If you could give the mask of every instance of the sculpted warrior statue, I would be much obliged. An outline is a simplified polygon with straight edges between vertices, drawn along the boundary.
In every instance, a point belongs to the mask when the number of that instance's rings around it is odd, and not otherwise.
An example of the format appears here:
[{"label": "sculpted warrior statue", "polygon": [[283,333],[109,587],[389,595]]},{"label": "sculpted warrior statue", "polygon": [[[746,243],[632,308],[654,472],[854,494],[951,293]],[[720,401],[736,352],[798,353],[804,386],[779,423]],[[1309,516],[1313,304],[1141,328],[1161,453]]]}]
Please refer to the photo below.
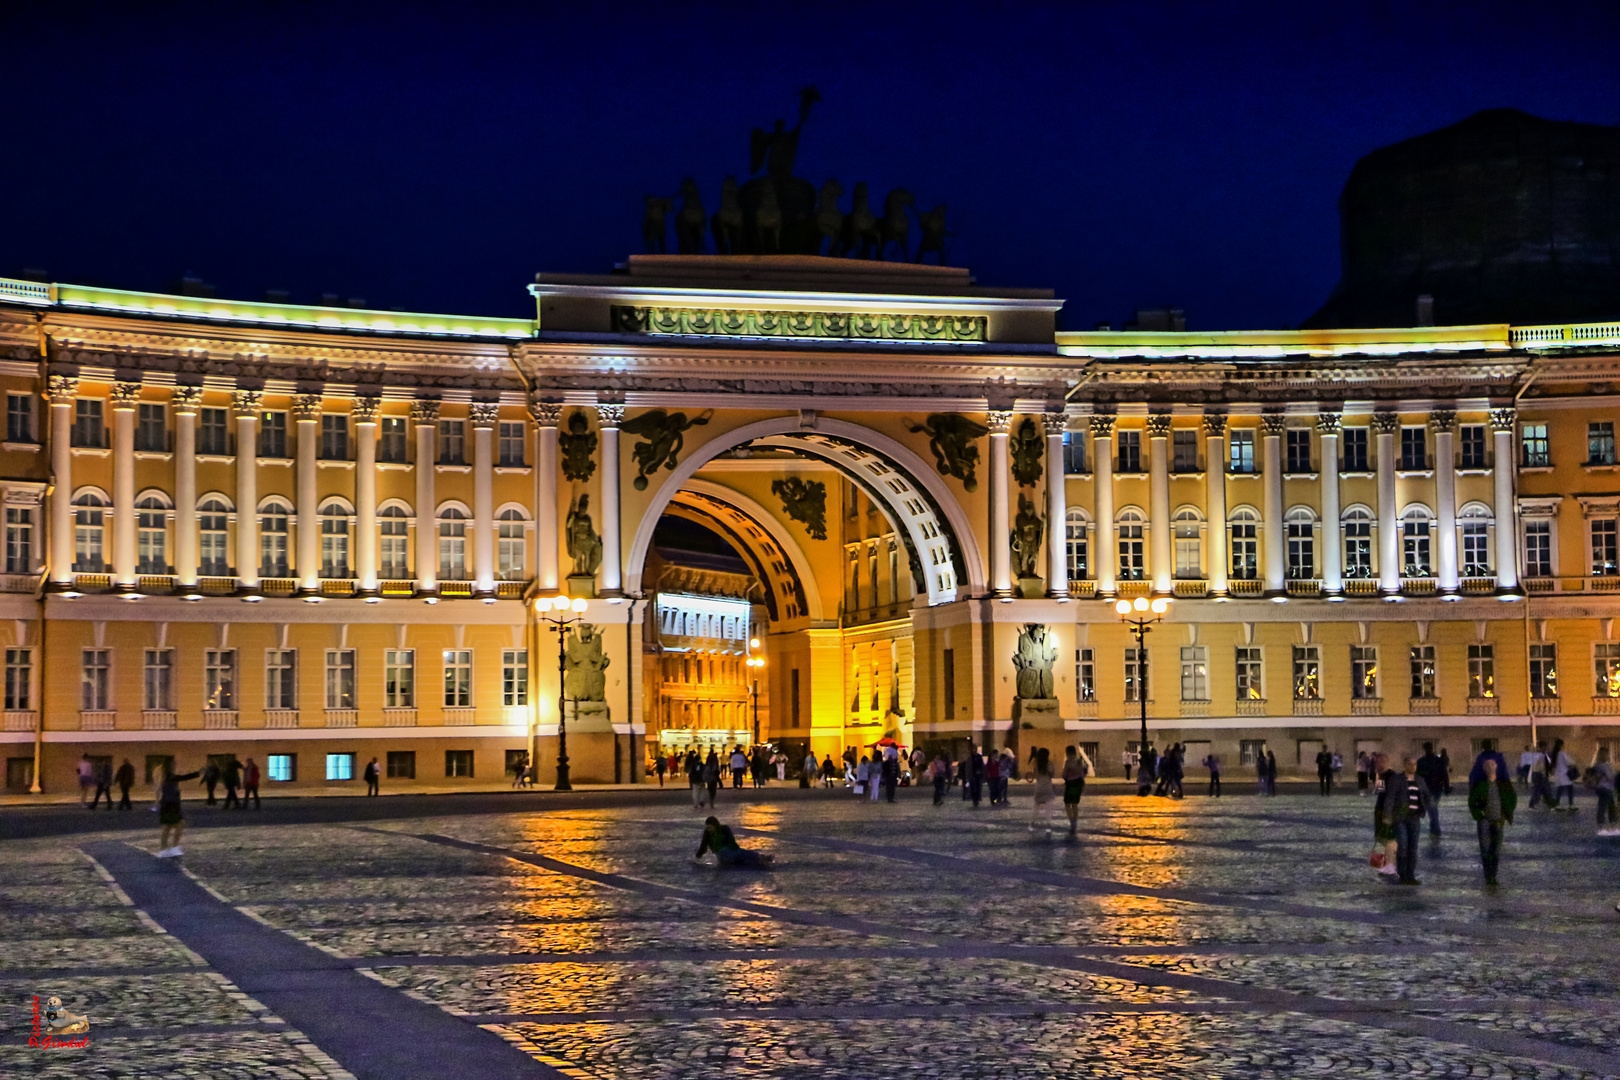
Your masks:
[{"label": "sculpted warrior statue", "polygon": [[593,522],[588,512],[588,495],[582,494],[573,501],[565,521],[565,532],[568,555],[574,560],[573,575],[578,576],[595,575],[602,561],[602,541],[593,528]]},{"label": "sculpted warrior statue", "polygon": [[812,85],[801,89],[798,124],[789,131],[784,129],[785,121],[777,119],[770,133],[756,127],[751,134],[751,172],[758,173],[763,166],[770,178],[785,179],[792,177],[800,134],[813,104],[821,100],[818,90]]},{"label": "sculpted warrior statue", "polygon": [[1057,651],[1045,626],[1040,624],[1025,624],[1020,632],[1014,661],[1017,672],[1017,696],[1022,699],[1052,699],[1055,693],[1053,666],[1057,657]]},{"label": "sculpted warrior statue", "polygon": [[567,662],[564,691],[567,698],[593,702],[605,701],[605,669],[611,665],[611,659],[605,655],[602,636],[594,625],[581,622],[571,637],[566,650]]},{"label": "sculpted warrior statue", "polygon": [[1012,531],[1011,546],[1016,564],[1016,570],[1018,578],[1032,578],[1037,576],[1039,551],[1044,531],[1044,520],[1033,501],[1020,491],[1018,502],[1018,510]]}]

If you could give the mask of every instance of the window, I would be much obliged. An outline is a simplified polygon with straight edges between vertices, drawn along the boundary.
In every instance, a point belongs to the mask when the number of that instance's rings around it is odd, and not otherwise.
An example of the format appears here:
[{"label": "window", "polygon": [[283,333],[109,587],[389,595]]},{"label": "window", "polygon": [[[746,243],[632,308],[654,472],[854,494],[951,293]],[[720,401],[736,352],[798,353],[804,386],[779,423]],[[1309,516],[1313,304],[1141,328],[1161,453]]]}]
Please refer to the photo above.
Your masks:
[{"label": "window", "polygon": [[1286,554],[1287,558],[1286,575],[1289,580],[1307,580],[1315,577],[1314,522],[1308,510],[1299,509],[1290,512],[1286,517]]},{"label": "window", "polygon": [[1352,646],[1350,650],[1351,666],[1351,689],[1353,698],[1365,700],[1379,699],[1377,652],[1376,647],[1362,646]]},{"label": "window", "polygon": [[325,658],[326,688],[325,707],[330,710],[346,710],[355,708],[355,684],[356,664],[355,649],[332,649],[326,651]]},{"label": "window", "polygon": [[1249,766],[1257,766],[1259,757],[1265,752],[1265,740],[1247,739],[1240,741],[1240,765]]},{"label": "window", "polygon": [[32,662],[32,650],[25,648],[5,650],[5,709],[16,711],[32,710],[31,682]]},{"label": "window", "polygon": [[1086,474],[1085,459],[1085,433],[1065,431],[1063,435],[1063,458],[1065,475]]},{"label": "window", "polygon": [[157,403],[140,403],[137,407],[137,423],[135,435],[135,450],[145,452],[162,452],[168,450],[165,406]]},{"label": "window", "polygon": [[414,691],[414,650],[386,650],[385,655],[385,708],[411,708],[415,706]]},{"label": "window", "polygon": [[1240,700],[1264,700],[1262,679],[1263,674],[1261,649],[1257,647],[1238,647],[1235,652],[1236,697]]},{"label": "window", "polygon": [[1202,522],[1195,510],[1183,509],[1175,514],[1173,522],[1173,546],[1176,578],[1197,579],[1203,575],[1201,543]]},{"label": "window", "polygon": [[1229,529],[1231,544],[1230,577],[1237,580],[1253,580],[1257,578],[1258,555],[1257,536],[1258,522],[1255,514],[1248,510],[1240,510],[1233,514]]},{"label": "window", "polygon": [[325,756],[326,766],[325,778],[329,781],[351,781],[354,776],[355,755],[351,753],[329,753]]},{"label": "window", "polygon": [[199,527],[199,570],[203,576],[224,576],[230,574],[227,539],[227,527],[229,508],[221,500],[210,498],[199,507],[198,523]]},{"label": "window", "polygon": [[284,458],[288,457],[287,446],[287,413],[283,411],[263,412],[260,418],[259,456],[270,458]]},{"label": "window", "polygon": [[1343,520],[1344,542],[1344,572],[1346,578],[1364,580],[1373,577],[1371,540],[1372,522],[1371,515],[1367,510],[1357,507],[1346,513]]},{"label": "window", "polygon": [[1594,647],[1595,686],[1594,695],[1600,697],[1620,697],[1620,643],[1598,643]]},{"label": "window", "polygon": [[445,755],[445,774],[446,778],[455,777],[464,777],[469,778],[474,775],[473,768],[474,754],[473,750],[446,750]]},{"label": "window", "polygon": [[1089,573],[1089,550],[1088,525],[1084,512],[1076,508],[1066,510],[1065,520],[1067,571],[1069,580],[1074,581],[1086,580]]},{"label": "window", "polygon": [[201,408],[199,414],[199,424],[197,432],[196,453],[208,455],[228,455],[230,451],[228,431],[229,415],[227,408]]},{"label": "window", "polygon": [[1148,667],[1148,651],[1144,649],[1127,648],[1124,655],[1125,673],[1125,701],[1134,703],[1144,700],[1143,696],[1147,691]]},{"label": "window", "polygon": [[273,649],[266,652],[265,709],[288,710],[296,709],[296,649]]},{"label": "window", "polygon": [[81,711],[104,711],[110,709],[110,650],[103,648],[82,650]]},{"label": "window", "polygon": [[521,707],[527,705],[528,654],[526,648],[515,650],[504,650],[502,656],[502,669],[503,705],[510,707]]},{"label": "window", "polygon": [[1171,431],[1172,445],[1172,467],[1175,472],[1196,472],[1198,468],[1198,431],[1191,429],[1176,429]]},{"label": "window", "polygon": [[1419,426],[1402,426],[1401,431],[1399,469],[1405,471],[1418,471],[1427,469],[1426,436],[1426,428]]},{"label": "window", "polygon": [[1319,648],[1313,645],[1293,647],[1293,695],[1296,700],[1314,700],[1321,698]]},{"label": "window", "polygon": [[1285,471],[1292,473],[1311,473],[1311,431],[1306,428],[1288,428],[1285,433]]},{"label": "window", "polygon": [[467,580],[466,547],[467,515],[456,507],[446,507],[440,511],[439,530],[439,576],[442,580],[453,581]]},{"label": "window", "polygon": [[386,776],[391,779],[414,779],[416,774],[416,751],[389,751],[386,755]]},{"label": "window", "polygon": [[271,782],[290,782],[295,781],[297,777],[296,766],[297,758],[296,754],[270,754],[267,758],[267,766],[266,775]]},{"label": "window", "polygon": [[471,706],[472,652],[468,650],[445,650],[443,654],[444,670],[444,692],[443,703],[445,707],[465,708]]},{"label": "window", "polygon": [[320,456],[323,460],[345,461],[349,459],[348,434],[348,416],[343,414],[322,414],[321,419],[321,433]]},{"label": "window", "polygon": [[522,580],[525,576],[526,552],[525,532],[527,524],[520,511],[512,508],[500,513],[497,524],[497,575],[499,579],[510,581]]},{"label": "window", "polygon": [[261,575],[265,577],[284,578],[290,576],[289,553],[290,509],[281,502],[271,502],[266,504],[261,512],[260,523]]},{"label": "window", "polygon": [[1118,576],[1120,580],[1143,580],[1145,571],[1144,526],[1142,515],[1133,509],[1120,514],[1118,529]]},{"label": "window", "polygon": [[1614,465],[1615,459],[1614,422],[1588,422],[1588,442],[1587,465]]},{"label": "window", "polygon": [[106,444],[103,408],[104,404],[101,400],[77,399],[75,403],[75,417],[71,442],[74,447],[104,448]]},{"label": "window", "polygon": [[1075,669],[1076,698],[1077,702],[1092,702],[1096,700],[1095,691],[1095,667],[1093,650],[1088,648],[1076,650],[1075,657],[1076,671]]},{"label": "window", "polygon": [[1591,551],[1591,573],[1595,576],[1613,576],[1620,572],[1620,548],[1617,548],[1617,521],[1612,518],[1595,518],[1590,521]]},{"label": "window", "polygon": [[34,442],[34,406],[32,396],[24,394],[7,394],[7,442],[26,443]]},{"label": "window", "polygon": [[1530,643],[1529,648],[1529,672],[1531,692],[1533,698],[1558,698],[1556,653],[1556,645],[1551,643]]},{"label": "window", "polygon": [[1402,520],[1402,546],[1403,558],[1402,577],[1421,578],[1431,576],[1430,545],[1431,523],[1425,511],[1412,511]]},{"label": "window", "polygon": [[522,421],[516,422],[501,421],[498,428],[498,466],[521,467],[525,465],[525,425]]},{"label": "window", "polygon": [[144,651],[143,709],[149,711],[169,711],[173,709],[173,649],[148,649]]},{"label": "window", "polygon": [[5,513],[5,572],[11,574],[27,574],[33,571],[33,534],[32,509],[25,507],[7,507]]},{"label": "window", "polygon": [[1410,696],[1414,699],[1433,699],[1436,695],[1436,654],[1434,645],[1411,646],[1410,653],[1411,691]]},{"label": "window", "polygon": [[146,497],[137,502],[138,573],[163,576],[169,572],[166,555],[167,509],[163,501],[155,497]]},{"label": "window", "polygon": [[1551,467],[1548,427],[1547,423],[1524,423],[1521,428],[1521,451],[1523,467]]},{"label": "window", "polygon": [[1229,436],[1229,471],[1234,474],[1253,474],[1255,470],[1255,432],[1251,429],[1233,429]]},{"label": "window", "polygon": [[1494,650],[1491,644],[1472,644],[1467,647],[1467,657],[1470,698],[1494,698]]},{"label": "window", "polygon": [[1551,521],[1544,519],[1526,520],[1524,525],[1526,573],[1527,577],[1547,577],[1553,575],[1551,533]]},{"label": "window", "polygon": [[1484,425],[1462,425],[1460,429],[1460,467],[1466,469],[1477,469],[1487,467],[1486,447],[1486,429]]},{"label": "window", "polygon": [[1462,573],[1464,577],[1487,577],[1491,575],[1488,538],[1490,521],[1489,511],[1479,505],[1464,508],[1460,516],[1462,548]]},{"label": "window", "polygon": [[1369,444],[1368,429],[1364,427],[1345,427],[1342,432],[1343,460],[1343,472],[1369,472],[1369,457],[1368,448]]},{"label": "window", "polygon": [[404,508],[396,505],[383,507],[378,514],[380,534],[379,567],[380,576],[385,579],[404,579],[410,576],[408,549],[408,514]]},{"label": "window", "polygon": [[383,417],[380,421],[380,434],[378,450],[378,461],[388,463],[405,463],[407,459],[408,436],[405,417]]},{"label": "window", "polygon": [[438,426],[439,446],[440,450],[439,463],[456,465],[465,464],[464,449],[464,422],[460,420],[440,420]]},{"label": "window", "polygon": [[235,694],[236,650],[205,650],[205,709],[228,711],[237,709]]},{"label": "window", "polygon": [[1181,701],[1204,702],[1209,700],[1207,652],[1203,646],[1190,646],[1180,648],[1181,676]]},{"label": "window", "polygon": [[1142,472],[1141,459],[1141,432],[1134,430],[1120,430],[1118,434],[1118,462],[1117,471],[1124,473]]},{"label": "window", "polygon": [[349,552],[349,512],[342,504],[332,503],[320,509],[321,563],[320,576],[324,578],[347,578],[351,576],[348,562]]},{"label": "window", "polygon": [[84,573],[98,573],[106,571],[103,555],[104,514],[109,504],[98,493],[88,492],[74,499],[75,513],[75,555],[73,571]]}]

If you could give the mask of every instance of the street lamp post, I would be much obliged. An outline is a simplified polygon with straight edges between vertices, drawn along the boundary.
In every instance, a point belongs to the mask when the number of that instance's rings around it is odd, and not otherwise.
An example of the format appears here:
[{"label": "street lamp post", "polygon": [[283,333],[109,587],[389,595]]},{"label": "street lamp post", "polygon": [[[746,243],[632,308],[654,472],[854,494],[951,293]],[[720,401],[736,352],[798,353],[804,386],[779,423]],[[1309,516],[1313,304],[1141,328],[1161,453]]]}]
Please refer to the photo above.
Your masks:
[{"label": "street lamp post", "polygon": [[581,622],[588,605],[585,599],[560,595],[554,598],[540,598],[535,601],[535,612],[556,611],[556,616],[539,616],[558,636],[559,649],[558,656],[559,679],[558,706],[559,711],[556,791],[571,791],[566,743],[566,638],[569,628]]},{"label": "street lamp post", "polygon": [[[753,745],[757,748],[760,744],[761,735],[758,708],[758,679],[759,671],[765,666],[765,661],[762,657],[751,655],[746,660],[747,666],[753,670],[751,694],[752,700],[753,728]],[[751,649],[757,649],[760,644],[759,639],[753,637],[749,642]]]},{"label": "street lamp post", "polygon": [[1142,596],[1133,601],[1122,599],[1116,602],[1115,609],[1121,620],[1134,636],[1137,644],[1136,689],[1140,707],[1139,776],[1148,746],[1146,666],[1144,638],[1151,628],[1150,624],[1161,621],[1169,606],[1170,599],[1163,596],[1150,601]]}]

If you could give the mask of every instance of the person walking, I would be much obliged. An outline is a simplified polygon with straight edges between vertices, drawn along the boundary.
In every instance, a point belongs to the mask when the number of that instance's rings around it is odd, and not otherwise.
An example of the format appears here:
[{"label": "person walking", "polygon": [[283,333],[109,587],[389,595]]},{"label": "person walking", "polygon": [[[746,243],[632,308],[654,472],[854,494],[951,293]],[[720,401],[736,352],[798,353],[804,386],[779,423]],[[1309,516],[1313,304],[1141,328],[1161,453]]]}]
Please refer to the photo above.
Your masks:
[{"label": "person walking", "polygon": [[[710,808],[714,807],[717,793],[721,780],[721,766],[716,749],[711,747],[708,755],[704,762],[702,775],[707,797],[707,801]],[[740,788],[740,779],[738,784]]]},{"label": "person walking", "polygon": [[684,771],[687,776],[694,809],[705,806],[705,789],[703,777],[703,763],[695,750],[689,750],[684,760]]},{"label": "person walking", "polygon": [[1476,822],[1481,859],[1486,886],[1496,886],[1504,826],[1511,823],[1517,797],[1513,782],[1504,775],[1499,774],[1497,761],[1487,757],[1483,762],[1483,777],[1469,785],[1468,806],[1471,815]]},{"label": "person walking", "polygon": [[941,751],[936,756],[930,767],[931,778],[934,790],[933,805],[938,806],[943,804],[946,791],[950,781],[951,771],[951,766]]},{"label": "person walking", "polygon": [[900,761],[897,753],[891,747],[891,752],[884,755],[881,767],[881,777],[886,801],[892,804],[896,801],[896,790],[899,781]]},{"label": "person walking", "polygon": [[868,775],[868,801],[878,801],[880,797],[884,772],[884,761],[881,753],[874,751],[871,757]]},{"label": "person walking", "polygon": [[1124,774],[1124,778],[1129,782],[1131,779],[1132,770],[1136,763],[1137,753],[1128,748],[1122,751],[1121,757]]},{"label": "person walking", "polygon": [[1324,797],[1330,796],[1332,788],[1332,759],[1330,754],[1325,748],[1318,752],[1315,759],[1319,784],[1319,794]]},{"label": "person walking", "polygon": [[1085,752],[1070,744],[1066,749],[1065,763],[1062,770],[1064,811],[1069,823],[1069,836],[1074,839],[1077,835],[1079,804],[1083,794],[1086,778],[1091,769],[1091,763]]},{"label": "person walking", "polygon": [[1594,791],[1597,799],[1597,835],[1606,837],[1620,835],[1620,829],[1613,827],[1616,822],[1616,773],[1609,747],[1605,746],[1599,749],[1592,767]]},{"label": "person walking", "polygon": [[[527,750],[520,750],[514,759],[512,765],[513,780],[512,788],[517,789],[527,786],[529,763]],[[662,770],[660,767],[659,772],[660,787],[662,785]],[[663,758],[659,757],[655,764],[661,766]]]},{"label": "person walking", "polygon": [[77,765],[78,782],[81,796],[81,804],[88,806],[91,792],[95,782],[94,777],[94,766],[89,757],[88,753],[83,753]]},{"label": "person walking", "polygon": [[216,790],[220,780],[221,772],[217,763],[210,760],[203,771],[202,780],[207,792],[206,805],[211,806],[216,805]]},{"label": "person walking", "polygon": [[989,804],[994,807],[1000,804],[1001,781],[1003,762],[1000,754],[987,755],[985,767],[985,777],[988,788]]},{"label": "person walking", "polygon": [[829,752],[824,757],[820,769],[823,786],[828,789],[834,788],[835,783],[836,769]]},{"label": "person walking", "polygon": [[1050,751],[1044,747],[1038,747],[1035,752],[1035,758],[1032,770],[1032,777],[1034,786],[1032,819],[1029,827],[1030,831],[1043,830],[1049,838],[1051,831],[1051,814],[1054,797],[1052,764],[1050,758]]},{"label": "person walking", "polygon": [[129,793],[135,782],[135,770],[130,760],[126,757],[116,773],[115,780],[120,790],[120,801],[117,809],[124,811],[132,810]]},{"label": "person walking", "polygon": [[1549,757],[1552,759],[1551,780],[1554,790],[1552,805],[1553,810],[1563,809],[1560,805],[1567,795],[1567,812],[1576,812],[1575,800],[1575,784],[1580,775],[1580,771],[1567,751],[1563,740],[1558,738]]},{"label": "person walking", "polygon": [[244,785],[244,791],[241,808],[245,809],[250,798],[255,810],[261,809],[261,804],[259,792],[260,778],[260,771],[254,759],[250,757],[246,762],[243,775]]},{"label": "person walking", "polygon": [[90,805],[90,809],[93,813],[101,801],[102,794],[106,795],[108,812],[112,811],[113,807],[112,786],[113,772],[110,758],[96,763],[94,772],[95,788],[94,797]]},{"label": "person walking", "polygon": [[1424,742],[1423,747],[1424,753],[1416,762],[1417,774],[1426,784],[1429,796],[1428,805],[1429,835],[1437,837],[1441,835],[1439,816],[1440,800],[1446,785],[1446,764],[1434,751],[1432,742]]},{"label": "person walking", "polygon": [[748,769],[748,759],[739,745],[733,749],[729,762],[734,789],[741,789],[743,785],[743,778]]},{"label": "person walking", "polygon": [[1151,793],[1154,783],[1157,758],[1153,748],[1150,744],[1142,748],[1137,764],[1137,793],[1139,797],[1146,797]]},{"label": "person walking", "polygon": [[974,809],[979,808],[987,764],[975,748],[970,748],[965,765],[966,779],[964,789],[964,798],[970,798]]},{"label": "person walking", "polygon": [[184,821],[181,803],[180,783],[201,776],[201,770],[183,774],[172,774],[168,766],[160,767],[158,789],[160,836],[160,849],[157,853],[159,858],[177,857],[183,854],[180,844],[184,828]]},{"label": "person walking", "polygon": [[1517,774],[1519,786],[1522,790],[1529,790],[1531,771],[1537,758],[1541,756],[1539,752],[1526,744],[1520,756]]},{"label": "person walking", "polygon": [[658,755],[655,759],[654,764],[654,768],[660,788],[664,787],[667,764],[665,759],[662,755]]},{"label": "person walking", "polygon": [[1266,793],[1274,797],[1277,793],[1277,786],[1278,768],[1275,753],[1267,749],[1266,756]]},{"label": "person walking", "polygon": [[869,758],[863,755],[855,767],[855,777],[854,794],[858,797],[865,795],[866,787],[870,780],[871,767]]},{"label": "person walking", "polygon": [[813,751],[807,751],[801,767],[800,787],[808,789],[816,785],[819,772],[819,764]]},{"label": "person walking", "polygon": [[1387,768],[1387,758],[1381,753],[1370,755],[1375,798],[1374,809],[1374,848],[1380,875],[1397,876],[1397,834],[1392,819],[1385,813],[1388,788],[1387,777],[1393,775]]},{"label": "person walking", "polygon": [[1208,796],[1213,797],[1221,797],[1220,758],[1212,752],[1202,760],[1202,764],[1207,768],[1209,773]]},{"label": "person walking", "polygon": [[367,787],[367,796],[378,796],[380,787],[380,771],[377,759],[374,755],[364,770],[364,777]]},{"label": "person walking", "polygon": [[1409,755],[1403,760],[1403,771],[1398,773],[1391,771],[1387,777],[1383,805],[1385,820],[1394,827],[1396,846],[1398,883],[1404,885],[1416,885],[1420,883],[1416,876],[1417,845],[1421,822],[1428,812],[1429,789],[1426,783],[1417,775],[1417,760]]},{"label": "person walking", "polygon": [[1366,750],[1358,751],[1356,764],[1357,768],[1357,783],[1358,795],[1364,798],[1367,794],[1369,787],[1369,773],[1371,766],[1370,758]]},{"label": "person walking", "polygon": [[1547,754],[1538,747],[1534,752],[1529,768],[1529,777],[1531,792],[1530,807],[1533,809],[1544,802],[1550,809],[1553,802],[1552,788],[1548,776],[1551,764]]},{"label": "person walking", "polygon": [[241,783],[241,764],[233,753],[228,759],[223,769],[223,781],[226,791],[226,797],[222,809],[243,808],[237,794]]}]

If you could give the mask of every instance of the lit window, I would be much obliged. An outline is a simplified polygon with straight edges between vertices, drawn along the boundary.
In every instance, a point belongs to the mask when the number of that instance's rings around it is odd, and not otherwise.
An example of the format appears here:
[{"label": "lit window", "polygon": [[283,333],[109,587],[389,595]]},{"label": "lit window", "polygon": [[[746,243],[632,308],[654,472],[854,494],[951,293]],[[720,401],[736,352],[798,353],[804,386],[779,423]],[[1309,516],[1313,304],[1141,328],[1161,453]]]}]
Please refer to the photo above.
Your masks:
[{"label": "lit window", "polygon": [[1615,465],[1615,446],[1614,423],[1610,421],[1588,423],[1588,451],[1586,465]]},{"label": "lit window", "polygon": [[1240,700],[1264,700],[1262,677],[1263,673],[1261,648],[1256,647],[1237,647],[1235,655],[1236,697]]},{"label": "lit window", "polygon": [[1379,699],[1378,669],[1377,648],[1367,646],[1352,646],[1350,650],[1351,656],[1351,684],[1352,696],[1357,699]]},{"label": "lit window", "polygon": [[173,680],[173,649],[146,649],[144,654],[143,709],[150,711],[168,711],[174,709],[172,692]]},{"label": "lit window", "polygon": [[1148,675],[1148,649],[1127,648],[1125,652],[1125,702],[1141,702],[1146,691]]},{"label": "lit window", "polygon": [[1118,577],[1122,580],[1143,580],[1145,573],[1145,551],[1144,536],[1145,528],[1142,516],[1136,510],[1121,513],[1117,527],[1118,563]]},{"label": "lit window", "polygon": [[1181,701],[1201,702],[1209,700],[1208,689],[1208,671],[1206,648],[1199,646],[1180,648],[1181,674]]},{"label": "lit window", "polygon": [[1490,698],[1495,696],[1494,687],[1494,650],[1492,645],[1486,644],[1467,645],[1467,657],[1470,698]]},{"label": "lit window", "polygon": [[1255,470],[1255,432],[1251,429],[1233,429],[1229,436],[1229,472],[1236,474],[1253,474]]},{"label": "lit window", "polygon": [[326,651],[325,708],[333,710],[346,710],[355,708],[355,670],[356,664],[355,649],[334,649]]},{"label": "lit window", "polygon": [[296,687],[296,649],[271,649],[266,652],[266,683],[265,708],[277,710],[291,710],[297,708]]},{"label": "lit window", "polygon": [[1296,700],[1316,700],[1321,698],[1319,650],[1317,646],[1293,646],[1293,695]]},{"label": "lit window", "polygon": [[1552,643],[1533,643],[1529,646],[1530,682],[1532,696],[1536,698],[1558,698],[1556,645]]},{"label": "lit window", "polygon": [[414,693],[414,650],[386,650],[385,655],[385,708],[411,708],[415,706]]},{"label": "lit window", "polygon": [[110,649],[86,649],[82,651],[81,684],[81,711],[105,711],[109,709],[110,695]]},{"label": "lit window", "polygon": [[1096,700],[1095,691],[1095,666],[1092,649],[1076,649],[1076,700],[1080,702],[1092,702]]},{"label": "lit window", "polygon": [[472,654],[471,650],[445,650],[443,654],[444,672],[444,692],[443,703],[446,708],[462,708],[471,707]]},{"label": "lit window", "polygon": [[1550,467],[1550,443],[1547,423],[1524,423],[1521,428],[1521,446],[1522,466],[1527,467]]},{"label": "lit window", "polygon": [[1596,677],[1594,695],[1601,697],[1620,697],[1620,643],[1600,643],[1594,646],[1595,672]]},{"label": "lit window", "polygon": [[526,649],[504,650],[502,656],[503,705],[509,707],[527,706],[528,674],[528,653]]},{"label": "lit window", "polygon": [[1412,646],[1410,650],[1411,697],[1415,699],[1433,699],[1436,695],[1436,653],[1434,645]]},{"label": "lit window", "polygon": [[329,781],[348,781],[353,779],[355,757],[354,753],[329,753],[325,756],[326,764],[326,774],[325,778]]},{"label": "lit window", "polygon": [[236,650],[206,650],[205,655],[205,710],[236,710],[235,686],[236,664]]},{"label": "lit window", "polygon": [[1233,514],[1229,527],[1230,535],[1231,554],[1229,574],[1234,580],[1253,580],[1257,579],[1258,553],[1257,538],[1258,520],[1252,511],[1240,510]]},{"label": "lit window", "polygon": [[270,754],[267,758],[267,767],[266,774],[271,782],[291,782],[296,780],[296,754]]}]

